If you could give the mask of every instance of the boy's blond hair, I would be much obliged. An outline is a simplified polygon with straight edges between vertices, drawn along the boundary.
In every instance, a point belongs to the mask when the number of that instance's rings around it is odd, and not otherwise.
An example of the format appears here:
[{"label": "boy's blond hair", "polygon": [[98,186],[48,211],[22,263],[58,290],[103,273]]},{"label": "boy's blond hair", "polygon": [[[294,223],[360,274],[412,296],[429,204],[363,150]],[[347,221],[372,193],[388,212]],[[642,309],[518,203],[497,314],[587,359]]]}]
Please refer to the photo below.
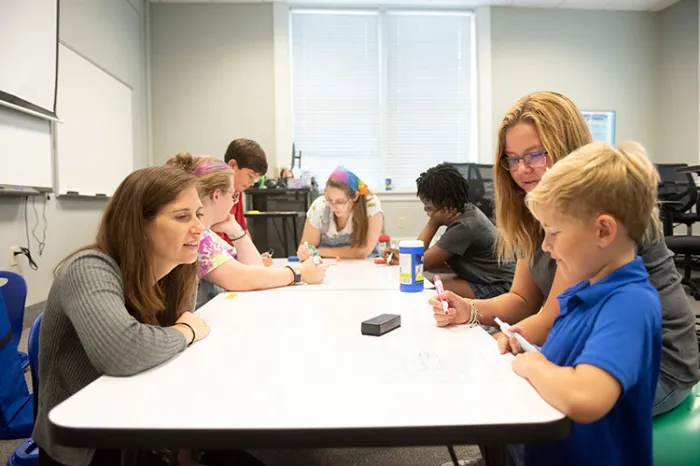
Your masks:
[{"label": "boy's blond hair", "polygon": [[598,215],[605,214],[610,215],[623,224],[630,237],[638,244],[644,240],[658,240],[661,236],[661,223],[658,216],[657,197],[659,178],[658,172],[648,158],[644,149],[638,142],[628,142],[616,148],[608,144],[600,143],[590,143],[575,151],[548,170],[536,188],[527,195],[525,201],[527,206],[537,218],[537,212],[546,209],[551,212],[584,221]]}]

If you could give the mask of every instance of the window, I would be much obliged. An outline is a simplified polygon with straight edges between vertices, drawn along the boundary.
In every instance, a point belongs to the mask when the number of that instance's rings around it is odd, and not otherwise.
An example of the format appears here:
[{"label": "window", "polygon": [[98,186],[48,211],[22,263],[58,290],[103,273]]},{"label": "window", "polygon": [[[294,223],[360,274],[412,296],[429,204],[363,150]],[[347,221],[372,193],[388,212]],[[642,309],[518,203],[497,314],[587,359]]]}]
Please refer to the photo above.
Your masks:
[{"label": "window", "polygon": [[475,59],[472,14],[467,12],[440,12],[379,10],[343,11],[293,9],[291,13],[293,137],[297,148],[303,152],[303,167],[314,172],[321,183],[336,166],[343,165],[357,173],[375,191],[383,191],[385,178],[391,178],[394,189],[415,189],[415,180],[422,171],[440,162],[476,162],[476,104]]}]

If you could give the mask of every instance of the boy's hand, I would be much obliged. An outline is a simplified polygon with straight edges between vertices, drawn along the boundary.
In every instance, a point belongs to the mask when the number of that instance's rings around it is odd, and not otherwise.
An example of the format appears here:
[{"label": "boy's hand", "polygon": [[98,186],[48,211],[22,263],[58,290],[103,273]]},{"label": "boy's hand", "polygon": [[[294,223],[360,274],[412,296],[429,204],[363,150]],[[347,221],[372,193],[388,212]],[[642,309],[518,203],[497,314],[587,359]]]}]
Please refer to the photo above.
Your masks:
[{"label": "boy's hand", "polygon": [[[500,332],[499,334],[494,337],[497,339],[500,353],[503,354],[507,352],[511,352],[512,354],[516,355],[523,352],[523,351],[519,343],[515,337],[506,335],[504,332]],[[522,329],[517,326],[511,326],[509,329],[510,332],[515,333],[520,333],[522,336]]]},{"label": "boy's hand", "polygon": [[434,213],[430,218],[430,222],[431,222],[436,226],[448,226],[452,224],[455,220],[461,216],[461,213],[455,209],[440,209]]},{"label": "boy's hand", "polygon": [[531,352],[522,353],[516,355],[515,359],[512,364],[513,369],[515,373],[524,378],[528,379],[528,374],[532,367],[537,364],[547,361],[546,357],[542,353],[533,351]]},{"label": "boy's hand", "polygon": [[384,260],[388,260],[390,254],[392,255],[391,260],[391,262],[387,264],[390,265],[398,265],[399,263],[399,250],[394,248],[385,248],[382,252],[382,258],[386,259]]}]

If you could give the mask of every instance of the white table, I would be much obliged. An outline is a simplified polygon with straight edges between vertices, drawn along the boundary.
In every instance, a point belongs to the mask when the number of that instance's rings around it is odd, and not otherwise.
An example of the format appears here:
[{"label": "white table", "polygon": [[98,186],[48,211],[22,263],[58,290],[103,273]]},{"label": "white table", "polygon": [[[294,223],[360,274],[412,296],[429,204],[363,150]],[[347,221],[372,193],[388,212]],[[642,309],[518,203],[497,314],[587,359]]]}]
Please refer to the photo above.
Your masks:
[{"label": "white table", "polygon": [[[62,445],[104,448],[142,448],[152,446],[219,448],[267,448],[431,445],[520,442],[562,438],[569,433],[569,420],[542,400],[533,388],[511,370],[512,355],[498,355],[496,342],[479,327],[436,328],[427,302],[433,291],[414,294],[383,290],[329,292],[223,293],[198,311],[211,327],[210,335],[170,361],[154,369],[129,378],[102,377],[52,410],[49,415],[53,437]],[[401,314],[402,327],[380,337],[361,335],[361,321],[383,313]]]},{"label": "white table", "polygon": [[[323,284],[313,285],[300,284],[294,287],[280,288],[264,291],[286,291],[293,290],[298,292],[303,291],[359,290],[399,290],[399,267],[382,264],[374,264],[373,259],[359,260],[342,259],[339,263],[334,259],[324,259],[324,263],[328,265],[326,276]],[[274,267],[283,267],[287,265],[299,267],[300,262],[289,262],[285,259],[273,259]],[[424,283],[426,289],[434,289],[433,284],[425,279]]]}]

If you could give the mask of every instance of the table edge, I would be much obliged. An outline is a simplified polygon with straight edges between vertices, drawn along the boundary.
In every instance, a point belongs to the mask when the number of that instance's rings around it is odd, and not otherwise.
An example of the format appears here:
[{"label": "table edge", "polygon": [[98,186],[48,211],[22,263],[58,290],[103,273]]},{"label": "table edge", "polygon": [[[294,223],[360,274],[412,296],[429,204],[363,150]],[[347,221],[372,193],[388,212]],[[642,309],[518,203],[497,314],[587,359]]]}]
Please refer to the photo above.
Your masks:
[{"label": "table edge", "polygon": [[49,419],[50,437],[58,444],[71,447],[100,448],[151,448],[158,447],[179,448],[190,447],[215,449],[322,448],[387,447],[524,443],[560,440],[569,435],[571,430],[571,420],[564,417],[556,420],[536,423],[445,426],[336,428],[264,429],[197,429],[187,428],[157,429],[139,428],[129,429],[107,428],[73,428],[55,424]]}]

